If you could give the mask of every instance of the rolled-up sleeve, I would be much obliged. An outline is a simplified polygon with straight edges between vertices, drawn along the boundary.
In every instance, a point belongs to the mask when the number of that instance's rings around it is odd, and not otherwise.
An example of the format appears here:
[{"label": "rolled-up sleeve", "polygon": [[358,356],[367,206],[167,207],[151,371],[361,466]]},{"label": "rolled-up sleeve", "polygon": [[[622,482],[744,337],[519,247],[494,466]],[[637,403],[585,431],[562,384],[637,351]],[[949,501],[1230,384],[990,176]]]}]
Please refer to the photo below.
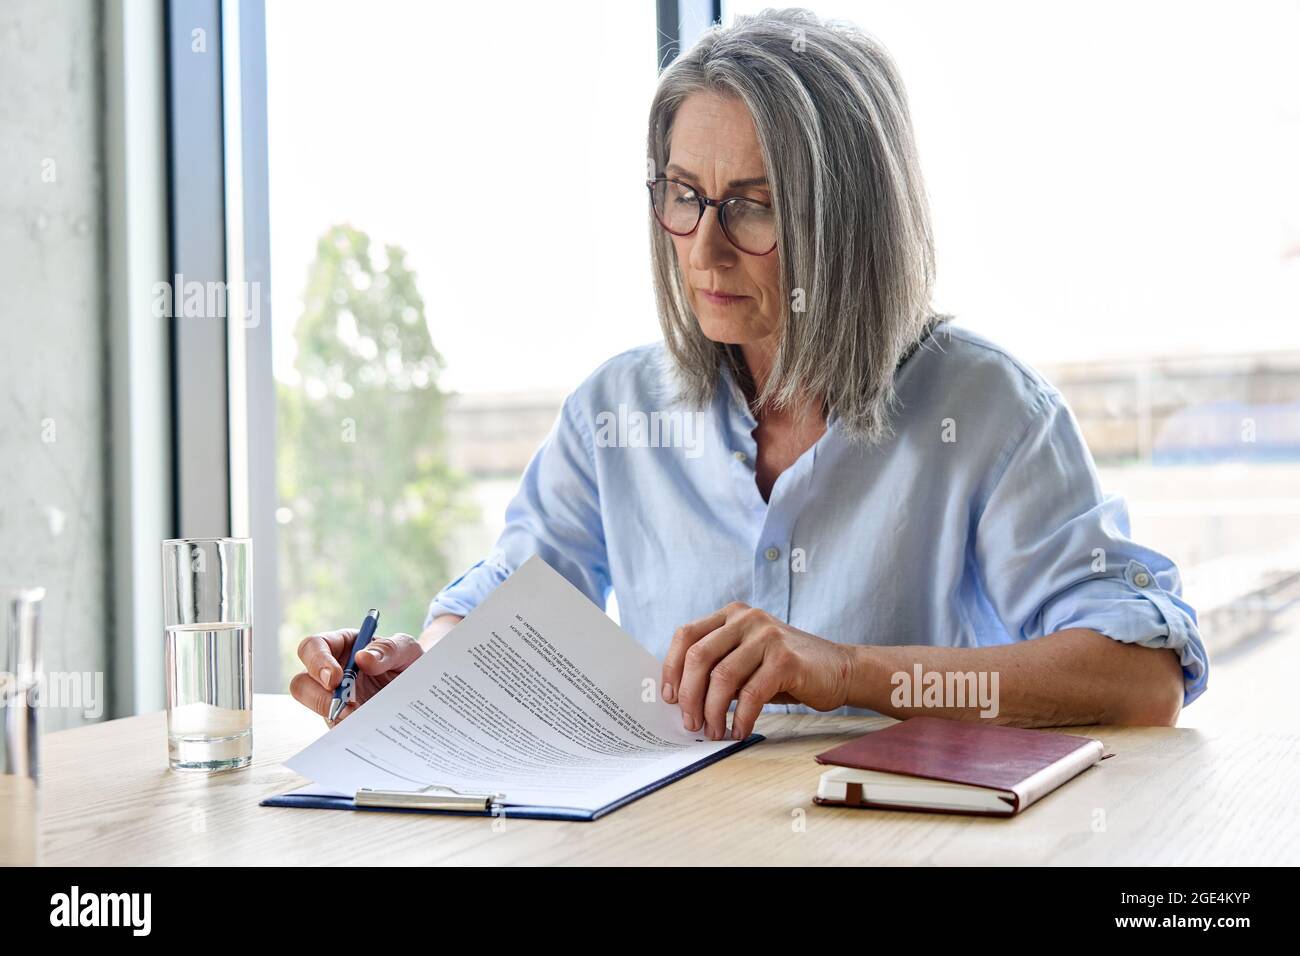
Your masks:
[{"label": "rolled-up sleeve", "polygon": [[1009,445],[995,472],[997,476],[976,521],[975,551],[984,589],[1010,636],[1028,640],[1070,628],[1087,628],[1122,642],[1177,651],[1184,676],[1184,705],[1206,690],[1209,663],[1194,609],[1183,599],[1179,571],[1169,558],[1130,539],[1129,515],[1123,498],[1102,494],[1095,466],[1076,419],[1057,393],[1041,395],[1037,410],[1021,436]]},{"label": "rolled-up sleeve", "polygon": [[594,465],[594,448],[590,433],[575,412],[573,394],[563,404],[554,426],[527,466],[517,492],[506,510],[506,525],[491,554],[474,564],[432,599],[424,624],[426,628],[440,614],[467,615],[530,556],[538,555],[600,607],[604,608],[611,587]]}]

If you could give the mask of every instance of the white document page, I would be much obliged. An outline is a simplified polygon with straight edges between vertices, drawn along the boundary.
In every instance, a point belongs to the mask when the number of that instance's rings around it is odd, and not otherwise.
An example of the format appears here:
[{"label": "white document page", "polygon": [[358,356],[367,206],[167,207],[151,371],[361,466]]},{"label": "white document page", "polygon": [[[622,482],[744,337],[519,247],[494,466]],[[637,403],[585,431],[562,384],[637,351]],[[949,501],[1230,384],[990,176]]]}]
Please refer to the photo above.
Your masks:
[{"label": "white document page", "polygon": [[362,787],[408,790],[436,784],[461,791],[505,794],[504,804],[566,807],[593,811],[738,742],[709,740],[682,728],[680,707],[660,699],[661,664],[565,579],[537,556],[527,561],[448,634],[374,697],[284,765],[324,787],[351,795]]}]

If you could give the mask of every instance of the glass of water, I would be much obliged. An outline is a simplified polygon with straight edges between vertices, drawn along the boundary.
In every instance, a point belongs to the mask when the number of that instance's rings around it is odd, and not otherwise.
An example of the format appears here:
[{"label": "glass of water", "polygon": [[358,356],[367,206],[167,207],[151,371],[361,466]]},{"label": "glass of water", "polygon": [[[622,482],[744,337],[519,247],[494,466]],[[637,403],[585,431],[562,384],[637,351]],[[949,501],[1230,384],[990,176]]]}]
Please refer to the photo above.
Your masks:
[{"label": "glass of water", "polygon": [[252,758],[252,542],[248,539],[218,538],[191,538],[166,540],[162,545],[169,766],[176,770],[207,772],[230,770],[249,766]]},{"label": "glass of water", "polygon": [[38,627],[40,607],[45,592],[40,588],[5,588],[4,593],[4,629],[0,634],[0,866],[26,866],[39,864],[39,782],[40,710],[39,692],[42,680]]}]

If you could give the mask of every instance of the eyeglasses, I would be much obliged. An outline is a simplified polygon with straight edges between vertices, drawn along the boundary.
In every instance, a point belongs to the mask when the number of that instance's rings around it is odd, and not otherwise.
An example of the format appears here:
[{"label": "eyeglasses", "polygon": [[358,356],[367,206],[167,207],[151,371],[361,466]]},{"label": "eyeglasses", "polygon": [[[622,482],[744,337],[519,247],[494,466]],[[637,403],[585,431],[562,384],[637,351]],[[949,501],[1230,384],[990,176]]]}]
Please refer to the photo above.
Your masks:
[{"label": "eyeglasses", "polygon": [[647,181],[653,214],[661,226],[669,233],[678,236],[690,235],[696,230],[708,206],[716,207],[723,233],[734,246],[747,254],[760,256],[772,253],[777,244],[774,210],[769,206],[739,197],[722,200],[709,199],[685,183],[661,177]]}]

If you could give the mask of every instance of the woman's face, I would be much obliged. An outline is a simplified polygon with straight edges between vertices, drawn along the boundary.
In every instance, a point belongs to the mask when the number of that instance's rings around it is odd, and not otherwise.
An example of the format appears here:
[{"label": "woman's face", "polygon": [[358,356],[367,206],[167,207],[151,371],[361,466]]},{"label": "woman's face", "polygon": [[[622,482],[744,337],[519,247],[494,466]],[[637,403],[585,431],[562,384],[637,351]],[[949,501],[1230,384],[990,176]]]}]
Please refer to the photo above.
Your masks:
[{"label": "woman's face", "polygon": [[[763,256],[748,255],[732,245],[721,229],[716,208],[708,208],[694,233],[687,236],[672,236],[689,301],[705,335],[714,342],[773,347],[782,312],[779,287],[779,258],[777,250]],[[754,124],[747,108],[739,99],[708,93],[695,93],[679,106],[672,128],[670,156],[663,175],[686,182],[707,198],[722,200],[739,196],[770,205],[772,197]],[[705,294],[711,291],[739,297],[720,302]]]}]

